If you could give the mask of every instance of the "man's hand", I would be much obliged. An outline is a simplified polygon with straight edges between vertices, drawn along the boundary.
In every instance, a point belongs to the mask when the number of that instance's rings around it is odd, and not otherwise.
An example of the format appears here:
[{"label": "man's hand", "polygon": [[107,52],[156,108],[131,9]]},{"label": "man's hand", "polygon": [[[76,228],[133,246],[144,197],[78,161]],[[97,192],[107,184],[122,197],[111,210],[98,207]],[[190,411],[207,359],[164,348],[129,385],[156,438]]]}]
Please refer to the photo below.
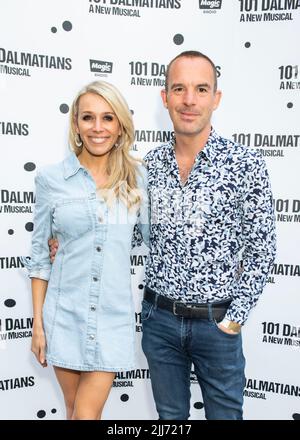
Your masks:
[{"label": "man's hand", "polygon": [[219,329],[226,333],[231,334],[236,334],[240,333],[241,329],[242,326],[239,324],[233,321],[231,321],[227,319],[223,319],[218,325]]},{"label": "man's hand", "polygon": [[59,243],[57,239],[53,238],[48,240],[49,250],[49,255],[51,263],[53,263],[55,259],[56,254],[59,246]]}]

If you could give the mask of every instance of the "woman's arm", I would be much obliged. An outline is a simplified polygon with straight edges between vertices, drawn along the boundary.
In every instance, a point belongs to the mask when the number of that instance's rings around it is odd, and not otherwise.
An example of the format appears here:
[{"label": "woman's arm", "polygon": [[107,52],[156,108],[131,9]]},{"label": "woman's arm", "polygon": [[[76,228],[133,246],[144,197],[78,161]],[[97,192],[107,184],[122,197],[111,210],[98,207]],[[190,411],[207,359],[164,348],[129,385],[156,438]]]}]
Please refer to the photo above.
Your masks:
[{"label": "woman's arm", "polygon": [[52,235],[52,230],[51,226],[52,222],[51,205],[51,194],[44,177],[39,172],[35,179],[36,189],[36,199],[34,221],[34,230],[32,239],[31,260],[27,265],[29,270],[29,276],[31,279],[33,315],[33,331],[31,349],[38,361],[43,366],[47,366],[45,354],[46,344],[46,339],[44,331],[43,322],[42,311],[51,272],[51,265],[48,253],[48,240]]},{"label": "woman's arm", "polygon": [[42,311],[43,306],[47,289],[48,282],[44,280],[36,278],[31,279],[32,294],[33,316],[33,332],[32,339],[31,350],[35,355],[38,361],[43,367],[47,366],[45,355],[46,344],[46,340],[43,326]]}]

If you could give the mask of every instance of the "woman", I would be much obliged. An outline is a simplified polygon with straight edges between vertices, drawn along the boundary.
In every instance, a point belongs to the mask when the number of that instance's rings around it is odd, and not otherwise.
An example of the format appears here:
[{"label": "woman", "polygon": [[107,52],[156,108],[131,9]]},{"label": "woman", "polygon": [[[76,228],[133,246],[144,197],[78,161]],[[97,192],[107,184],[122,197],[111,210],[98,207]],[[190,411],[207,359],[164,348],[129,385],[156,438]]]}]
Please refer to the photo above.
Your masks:
[{"label": "woman", "polygon": [[[33,328],[32,349],[41,365],[53,364],[57,379],[63,391],[68,419],[100,419],[103,407],[110,391],[116,372],[134,369],[135,336],[134,309],[131,293],[130,260],[131,242],[135,225],[140,225],[143,236],[147,241],[148,229],[145,168],[128,153],[134,139],[134,129],[130,111],[119,91],[109,83],[98,81],[85,86],[75,98],[71,112],[69,139],[73,153],[61,163],[44,168],[36,177],[36,204],[30,273],[32,284],[34,323]],[[50,265],[48,242],[49,237],[57,237],[59,246],[54,263]]]}]

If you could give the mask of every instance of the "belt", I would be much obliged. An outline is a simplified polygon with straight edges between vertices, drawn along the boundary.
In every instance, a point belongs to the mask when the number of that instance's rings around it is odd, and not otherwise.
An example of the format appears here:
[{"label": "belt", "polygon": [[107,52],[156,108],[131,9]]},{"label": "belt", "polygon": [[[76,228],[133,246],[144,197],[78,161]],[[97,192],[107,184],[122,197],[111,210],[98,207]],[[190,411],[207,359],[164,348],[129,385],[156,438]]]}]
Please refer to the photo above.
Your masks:
[{"label": "belt", "polygon": [[[211,317],[217,321],[221,321],[224,317],[229,306],[232,300],[230,299],[212,303],[186,303],[176,300],[172,300],[162,295],[158,294],[151,289],[146,286],[144,294],[144,300],[160,308],[167,310],[177,316],[188,318],[211,319]],[[211,309],[211,314],[209,313],[209,309]]]}]

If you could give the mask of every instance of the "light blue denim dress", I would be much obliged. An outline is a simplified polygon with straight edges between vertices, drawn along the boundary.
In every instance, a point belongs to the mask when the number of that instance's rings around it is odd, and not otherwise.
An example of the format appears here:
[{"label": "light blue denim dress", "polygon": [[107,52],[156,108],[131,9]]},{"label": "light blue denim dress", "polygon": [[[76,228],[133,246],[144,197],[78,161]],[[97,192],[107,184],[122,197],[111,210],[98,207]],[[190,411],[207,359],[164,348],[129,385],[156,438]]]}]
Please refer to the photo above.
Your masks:
[{"label": "light blue denim dress", "polygon": [[[43,321],[47,345],[46,357],[49,364],[80,371],[108,371],[113,372],[130,370],[135,367],[135,312],[131,289],[130,257],[132,238],[135,225],[139,226],[145,241],[148,241],[148,224],[147,179],[146,170],[141,164],[137,168],[138,187],[142,192],[142,203],[139,209],[132,212],[120,201],[115,201],[111,206],[97,195],[94,181],[89,173],[80,163],[75,154],[71,154],[68,158],[58,164],[46,167],[36,175],[36,200],[31,260],[28,265],[29,276],[49,281],[43,309]],[[54,263],[50,264],[48,242],[49,237],[58,237],[59,246]]]}]

